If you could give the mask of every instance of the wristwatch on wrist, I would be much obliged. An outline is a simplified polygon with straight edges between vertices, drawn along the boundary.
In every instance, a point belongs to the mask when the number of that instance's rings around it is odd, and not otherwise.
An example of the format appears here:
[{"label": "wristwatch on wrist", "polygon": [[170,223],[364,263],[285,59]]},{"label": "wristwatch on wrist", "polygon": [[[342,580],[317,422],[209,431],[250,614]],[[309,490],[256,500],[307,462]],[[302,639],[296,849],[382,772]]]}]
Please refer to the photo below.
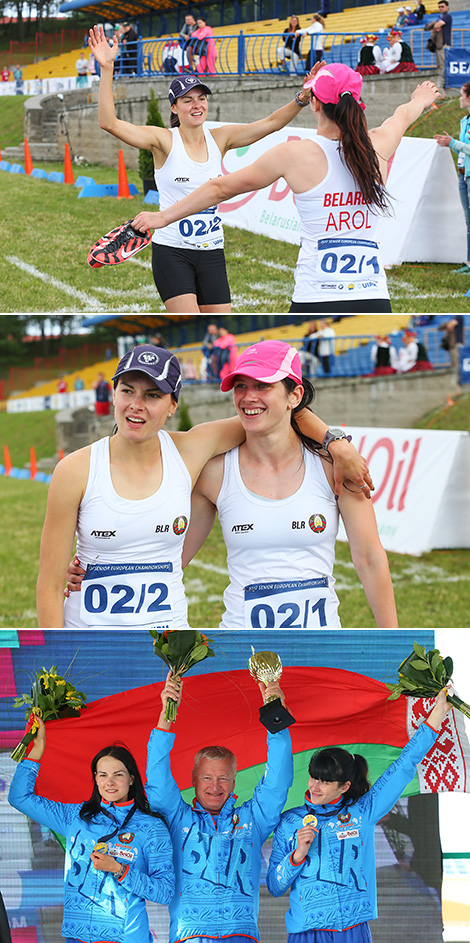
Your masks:
[{"label": "wristwatch on wrist", "polygon": [[301,93],[300,91],[296,93],[295,97],[295,101],[299,107],[304,108],[302,107],[306,107],[309,105],[309,101],[303,102],[300,98]]},{"label": "wristwatch on wrist", "polygon": [[115,878],[119,880],[122,877],[127,866],[125,863],[121,863],[119,871],[115,872],[114,873]]},{"label": "wristwatch on wrist", "polygon": [[340,440],[345,439],[351,442],[352,436],[346,434],[343,429],[337,428],[330,428],[325,435],[322,443],[322,447],[325,451],[329,452],[329,446],[331,442]]}]

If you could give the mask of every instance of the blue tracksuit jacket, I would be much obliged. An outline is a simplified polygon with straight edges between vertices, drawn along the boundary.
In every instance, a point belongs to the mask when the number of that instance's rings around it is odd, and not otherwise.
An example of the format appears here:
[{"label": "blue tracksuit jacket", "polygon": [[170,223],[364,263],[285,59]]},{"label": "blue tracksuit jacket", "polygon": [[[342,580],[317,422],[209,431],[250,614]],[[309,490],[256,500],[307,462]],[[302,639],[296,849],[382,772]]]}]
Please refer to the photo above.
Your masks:
[{"label": "blue tracksuit jacket", "polygon": [[[415,774],[417,765],[435,743],[438,734],[424,722],[395,761],[374,784],[370,791],[336,815],[325,817],[324,813],[333,809],[333,804],[316,806],[307,797],[304,805],[285,812],[274,834],[273,847],[267,875],[267,886],[272,896],[281,896],[291,887],[290,908],[286,915],[286,925],[288,933],[297,933],[315,929],[340,931],[377,917],[377,906],[374,837],[374,825],[391,809]],[[319,830],[304,861],[297,865],[291,863],[291,856],[297,845],[297,832],[301,827],[306,812],[316,814],[318,821],[315,827]]]},{"label": "blue tracksuit jacket", "polygon": [[109,843],[109,850],[119,862],[130,866],[119,881],[113,873],[95,870],[89,857],[98,838],[111,833],[115,827],[125,820],[131,804],[116,805],[102,802],[102,806],[112,815],[112,819],[100,812],[90,824],[79,818],[80,804],[66,804],[52,801],[34,794],[35,783],[40,767],[37,762],[25,759],[19,763],[9,790],[9,801],[11,805],[34,820],[66,837],[65,896],[62,936],[92,943],[96,941],[114,941],[118,943],[151,943],[145,900],[167,904],[174,893],[174,878],[171,841],[168,830],[163,822],[137,810],[130,820],[124,833],[118,833]]},{"label": "blue tracksuit jacket", "polygon": [[174,734],[155,729],[149,741],[146,792],[152,808],[163,813],[168,821],[173,844],[176,880],[176,893],[170,905],[170,943],[194,936],[208,936],[216,938],[236,934],[258,939],[259,881],[262,845],[278,822],[293,778],[292,746],[288,729],[268,736],[268,758],[265,773],[255,789],[253,798],[235,809],[236,795],[229,797],[218,816],[214,817],[194,800],[193,808],[183,800],[170,768],[170,751],[174,741]]}]

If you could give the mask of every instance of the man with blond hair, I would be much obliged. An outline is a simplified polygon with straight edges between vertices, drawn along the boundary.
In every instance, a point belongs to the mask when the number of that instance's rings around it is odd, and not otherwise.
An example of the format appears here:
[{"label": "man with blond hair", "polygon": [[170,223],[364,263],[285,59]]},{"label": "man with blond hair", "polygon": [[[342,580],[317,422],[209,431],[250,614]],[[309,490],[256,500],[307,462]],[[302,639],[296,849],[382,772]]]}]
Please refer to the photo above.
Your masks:
[{"label": "man with blond hair", "polygon": [[[236,756],[225,746],[208,746],[199,750],[195,757],[192,780],[196,795],[192,806],[185,802],[171,773],[170,754],[174,741],[170,722],[164,718],[169,697],[179,704],[183,688],[173,681],[170,673],[161,695],[162,708],[157,727],[151,734],[148,751],[146,792],[152,809],[163,814],[168,824],[173,843],[176,880],[175,896],[170,904],[170,943],[195,938],[201,943],[224,937],[224,943],[241,943],[240,937],[258,940],[259,881],[262,845],[278,822],[293,778],[292,746],[288,729],[268,735],[268,762],[263,776],[256,787],[252,798],[235,808]],[[264,700],[271,695],[284,699],[279,683],[259,684]]]}]

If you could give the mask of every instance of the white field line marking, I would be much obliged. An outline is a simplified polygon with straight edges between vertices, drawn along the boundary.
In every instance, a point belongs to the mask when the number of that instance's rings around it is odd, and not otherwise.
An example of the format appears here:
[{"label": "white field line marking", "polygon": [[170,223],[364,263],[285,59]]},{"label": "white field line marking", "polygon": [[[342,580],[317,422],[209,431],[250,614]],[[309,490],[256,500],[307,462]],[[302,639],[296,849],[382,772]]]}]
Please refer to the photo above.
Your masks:
[{"label": "white field line marking", "polygon": [[49,284],[76,299],[97,310],[103,310],[103,307],[97,299],[85,292],[80,291],[48,274],[41,271],[35,267],[21,260],[15,256],[5,256],[6,260],[16,267],[37,279]]},{"label": "white field line marking", "polygon": [[190,562],[189,566],[195,566],[207,571],[216,573],[220,575],[227,576],[228,574],[228,569],[225,567],[221,567],[208,563],[206,563],[196,558]]}]

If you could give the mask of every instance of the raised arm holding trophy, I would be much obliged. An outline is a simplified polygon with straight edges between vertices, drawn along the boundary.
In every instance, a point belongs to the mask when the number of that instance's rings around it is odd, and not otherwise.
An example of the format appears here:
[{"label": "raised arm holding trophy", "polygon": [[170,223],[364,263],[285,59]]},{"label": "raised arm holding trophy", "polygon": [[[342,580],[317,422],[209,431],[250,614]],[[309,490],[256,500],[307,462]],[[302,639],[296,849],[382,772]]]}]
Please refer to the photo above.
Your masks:
[{"label": "raised arm holding trophy", "polygon": [[[206,938],[224,937],[224,941],[234,943],[240,935],[258,940],[259,881],[262,845],[278,822],[293,778],[292,746],[287,726],[294,718],[267,734],[268,755],[266,772],[257,785],[252,798],[235,808],[234,790],[237,760],[232,751],[221,745],[209,745],[199,750],[195,757],[193,772],[195,795],[192,807],[183,798],[171,772],[170,755],[175,736],[166,717],[166,705],[169,698],[180,704],[184,690],[184,682],[176,684],[170,671],[161,694],[162,708],[156,729],[152,731],[148,748],[147,780],[146,791],[151,807],[164,815],[168,823],[173,844],[176,881],[176,893],[170,905],[170,943],[193,937]],[[273,697],[277,705],[275,713],[284,708],[284,696],[279,684],[280,666],[279,660],[277,679],[268,680],[259,664],[253,672],[265,702]]]}]

